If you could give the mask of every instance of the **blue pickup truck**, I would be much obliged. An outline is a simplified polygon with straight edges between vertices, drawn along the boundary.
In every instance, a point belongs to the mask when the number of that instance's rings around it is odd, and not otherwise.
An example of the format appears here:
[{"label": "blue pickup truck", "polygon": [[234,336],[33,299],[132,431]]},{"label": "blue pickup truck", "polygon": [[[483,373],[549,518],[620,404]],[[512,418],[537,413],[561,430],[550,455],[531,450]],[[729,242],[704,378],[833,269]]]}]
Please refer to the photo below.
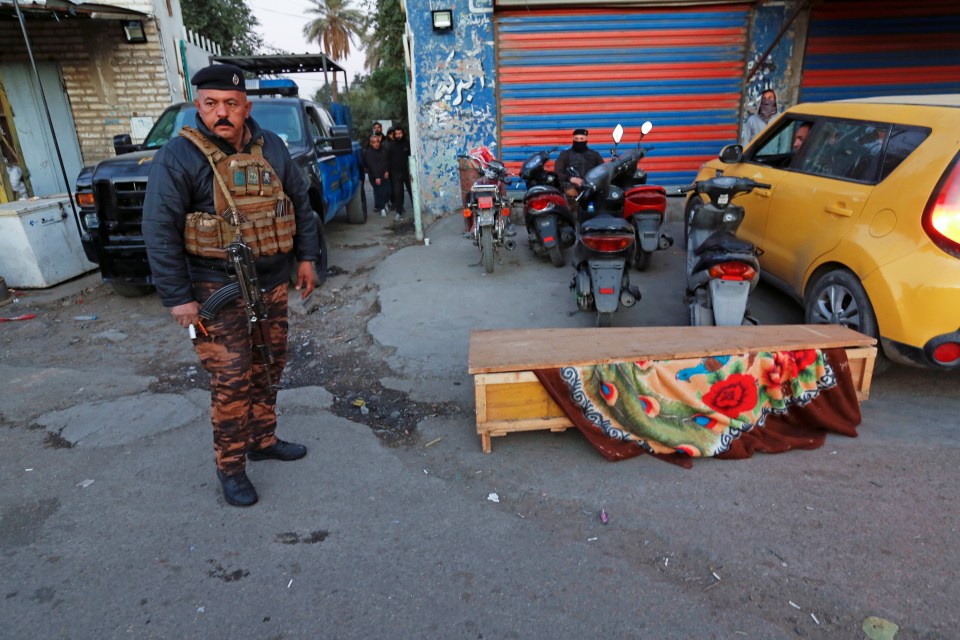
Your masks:
[{"label": "blue pickup truck", "polygon": [[[193,125],[196,111],[193,103],[180,103],[169,107],[163,112],[141,145],[131,145],[129,136],[117,136],[114,143],[118,156],[82,169],[76,182],[76,200],[79,206],[82,245],[88,258],[99,265],[102,278],[121,295],[130,297],[144,295],[152,291],[152,280],[141,230],[142,209],[150,163],[156,151],[185,125]],[[319,104],[296,97],[296,86],[290,80],[262,81],[247,89],[254,103],[252,115],[263,127],[276,133],[285,141],[294,160],[301,168],[310,185],[309,195],[313,209],[319,216],[318,222],[320,251],[315,271],[318,286],[325,280],[328,266],[328,254],[325,225],[343,211],[349,223],[364,224],[368,214],[362,203],[359,143],[352,139],[348,126],[335,124],[328,110]]]}]

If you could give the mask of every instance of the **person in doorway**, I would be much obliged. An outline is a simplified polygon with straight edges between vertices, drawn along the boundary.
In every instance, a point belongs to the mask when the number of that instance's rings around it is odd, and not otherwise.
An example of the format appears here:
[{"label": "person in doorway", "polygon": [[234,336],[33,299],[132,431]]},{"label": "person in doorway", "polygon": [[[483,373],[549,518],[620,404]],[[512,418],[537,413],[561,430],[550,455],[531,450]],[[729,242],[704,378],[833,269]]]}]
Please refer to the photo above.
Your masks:
[{"label": "person in doorway", "polygon": [[573,141],[571,147],[560,153],[555,164],[555,171],[564,185],[565,192],[569,200],[576,198],[583,183],[583,179],[589,170],[603,163],[602,156],[596,151],[588,147],[588,130],[583,128],[573,130]]},{"label": "person in doorway", "polygon": [[389,172],[387,157],[381,145],[382,138],[371,134],[368,147],[363,152],[363,162],[366,167],[368,177],[374,192],[374,208],[379,211],[380,217],[385,217],[388,198],[390,193]]},{"label": "person in doorway", "polygon": [[392,189],[394,209],[396,213],[395,220],[400,221],[404,214],[404,189],[409,183],[409,164],[410,150],[409,143],[406,139],[404,130],[402,126],[395,126],[393,130],[393,138],[387,149],[388,167]]},{"label": "person in doorway", "polygon": [[767,127],[772,120],[778,113],[778,108],[776,94],[772,89],[767,89],[761,94],[761,98],[757,113],[749,115],[745,123],[741,139],[741,143],[745,146]]},{"label": "person in doorway", "polygon": [[[217,474],[225,501],[234,506],[251,506],[259,498],[245,471],[247,460],[298,460],[307,454],[307,447],[277,438],[276,387],[269,382],[281,379],[286,360],[288,287],[292,266],[296,264],[296,287],[305,299],[314,289],[314,262],[318,257],[318,228],[303,175],[279,136],[262,128],[251,115],[252,103],[247,98],[242,69],[229,64],[217,64],[201,69],[194,75],[196,119],[193,127],[186,127],[154,155],[143,208],[143,235],[159,299],[180,326],[195,330],[194,347],[203,367],[211,374],[211,417]],[[239,236],[243,222],[251,218],[267,224],[272,241],[243,237],[256,258],[255,267],[270,326],[265,338],[274,359],[270,364],[255,355],[245,303],[240,295],[229,300],[211,320],[200,323],[201,304],[236,280],[225,247],[236,239],[208,233],[201,239],[198,229],[214,229]],[[255,195],[250,195],[249,185],[260,185]]]}]

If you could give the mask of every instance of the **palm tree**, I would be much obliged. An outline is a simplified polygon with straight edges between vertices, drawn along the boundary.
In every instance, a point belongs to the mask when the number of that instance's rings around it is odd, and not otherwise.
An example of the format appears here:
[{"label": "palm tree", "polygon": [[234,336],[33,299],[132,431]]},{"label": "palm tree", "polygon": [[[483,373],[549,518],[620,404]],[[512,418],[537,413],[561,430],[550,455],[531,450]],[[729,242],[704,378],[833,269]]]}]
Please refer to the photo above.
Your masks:
[{"label": "palm tree", "polygon": [[[317,16],[304,26],[303,33],[308,41],[316,41],[324,53],[332,59],[338,61],[346,57],[350,52],[351,39],[361,39],[366,30],[366,20],[362,13],[350,6],[350,0],[311,0],[314,6],[307,9],[307,13]],[[337,82],[335,73],[333,83],[333,98],[337,98]]]}]

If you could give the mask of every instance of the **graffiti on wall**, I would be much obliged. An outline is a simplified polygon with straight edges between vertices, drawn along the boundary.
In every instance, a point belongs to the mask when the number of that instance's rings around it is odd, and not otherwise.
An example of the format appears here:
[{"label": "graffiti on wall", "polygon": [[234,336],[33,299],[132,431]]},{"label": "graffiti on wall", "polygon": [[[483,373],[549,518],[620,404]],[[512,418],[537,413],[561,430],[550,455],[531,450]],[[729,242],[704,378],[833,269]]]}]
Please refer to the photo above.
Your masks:
[{"label": "graffiti on wall", "polygon": [[763,92],[770,89],[776,93],[780,110],[787,109],[790,96],[789,87],[790,63],[793,53],[795,34],[792,28],[788,28],[778,41],[776,39],[787,25],[793,6],[782,5],[764,5],[757,8],[754,18],[750,48],[747,64],[747,75],[752,74],[745,87],[744,103],[745,115],[756,112]]},{"label": "graffiti on wall", "polygon": [[[458,0],[453,8],[454,18],[453,33],[439,35],[426,28],[419,31],[415,28],[417,81],[418,126],[421,158],[424,168],[421,175],[425,209],[436,215],[449,208],[459,207],[460,191],[457,155],[465,153],[473,147],[486,145],[495,151],[497,126],[495,89],[496,83],[492,16],[493,0]],[[435,8],[422,0],[408,0],[410,8],[419,1],[425,9]]]}]

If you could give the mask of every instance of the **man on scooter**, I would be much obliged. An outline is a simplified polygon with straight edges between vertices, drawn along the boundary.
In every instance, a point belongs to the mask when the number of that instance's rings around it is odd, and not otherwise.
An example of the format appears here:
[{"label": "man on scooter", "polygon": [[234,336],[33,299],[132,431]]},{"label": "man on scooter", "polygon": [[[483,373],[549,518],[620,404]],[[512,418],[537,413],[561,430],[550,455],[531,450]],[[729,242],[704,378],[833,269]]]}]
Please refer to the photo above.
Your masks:
[{"label": "man on scooter", "polygon": [[[587,146],[588,130],[583,128],[573,130],[573,143],[571,147],[561,152],[555,164],[555,170],[558,176],[563,183],[565,192],[573,207],[584,178],[588,171],[603,163],[603,158],[599,153]],[[574,170],[574,174],[570,175],[570,169]],[[572,207],[570,211],[575,211]]]}]

